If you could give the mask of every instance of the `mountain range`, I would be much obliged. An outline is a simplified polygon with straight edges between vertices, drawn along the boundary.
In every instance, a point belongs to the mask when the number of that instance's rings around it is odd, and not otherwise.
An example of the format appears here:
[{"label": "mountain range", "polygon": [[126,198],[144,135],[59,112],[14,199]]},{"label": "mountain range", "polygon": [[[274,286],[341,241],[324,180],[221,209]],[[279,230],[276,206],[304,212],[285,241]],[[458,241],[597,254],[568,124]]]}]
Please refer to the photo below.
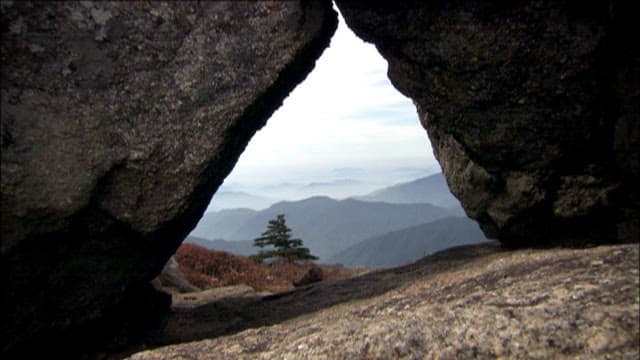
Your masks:
[{"label": "mountain range", "polygon": [[254,255],[258,253],[258,249],[253,246],[253,241],[227,241],[218,239],[216,240],[210,240],[203,238],[197,237],[190,234],[185,240],[185,242],[196,244],[206,248],[218,250],[223,251],[237,255],[247,256]]},{"label": "mountain range", "polygon": [[[321,262],[334,262],[352,266],[390,266],[413,260],[414,254],[420,256],[426,251],[434,251],[450,246],[475,242],[485,239],[474,222],[466,218],[459,202],[450,192],[443,175],[439,173],[430,176],[380,189],[363,196],[338,200],[325,196],[314,196],[302,200],[277,202],[262,210],[255,210],[248,208],[225,209],[206,213],[187,240],[207,247],[242,255],[256,254],[251,241],[265,231],[268,221],[280,214],[285,214],[288,227],[292,228],[292,236],[301,238],[314,255],[318,256]],[[244,197],[248,200],[269,200],[244,193],[226,193],[227,200],[231,194],[239,200]],[[322,188],[327,184],[317,183],[308,186]],[[358,184],[347,180],[339,181],[349,185]]]},{"label": "mountain range", "polygon": [[486,238],[475,221],[465,217],[448,217],[442,219],[382,235],[369,238],[362,241],[328,259],[326,263],[342,264],[348,267],[387,267],[398,266],[418,260],[424,256],[450,247],[485,242]]},{"label": "mountain range", "polygon": [[396,203],[429,203],[439,206],[450,208],[458,208],[463,215],[463,212],[458,201],[450,192],[445,179],[441,172],[429,176],[406,182],[398,183],[392,186],[380,188],[369,182],[347,178],[328,181],[303,182],[297,183],[285,182],[257,187],[234,184],[222,186],[212,199],[207,212],[218,211],[225,209],[246,208],[256,210],[262,210],[279,201],[286,200],[293,201],[316,196],[326,196],[336,199],[354,198],[365,201]]},{"label": "mountain range", "polygon": [[392,204],[380,202],[369,202],[353,199],[337,200],[326,197],[314,197],[303,200],[279,202],[264,210],[236,209],[207,213],[190,235],[210,240],[220,239],[230,241],[252,240],[260,235],[266,228],[267,222],[280,214],[285,214],[288,227],[292,229],[293,236],[303,239],[305,246],[309,247],[313,254],[322,259],[326,259],[355,244],[369,237],[413,226],[455,214],[452,210],[429,204]]},{"label": "mountain range", "polygon": [[433,175],[426,177],[384,188],[363,196],[357,197],[355,199],[366,201],[376,201],[400,204],[413,203],[428,203],[447,208],[454,208],[462,210],[460,203],[451,193],[446,182],[444,175],[441,172]]},{"label": "mountain range", "polygon": [[[389,267],[398,266],[415,261],[427,254],[433,253],[454,246],[472,244],[488,241],[475,221],[464,217],[447,217],[438,220],[365,239],[352,246],[321,262],[329,264],[341,264],[350,268],[361,267]],[[253,245],[253,241],[238,241],[210,240],[193,236],[189,236],[186,241],[208,248],[219,250],[239,255],[247,256],[256,254],[258,250]]]},{"label": "mountain range", "polygon": [[277,201],[277,200],[240,191],[218,191],[213,197],[209,206],[208,210],[213,211],[217,211],[225,209],[243,208],[260,209],[265,209]]}]

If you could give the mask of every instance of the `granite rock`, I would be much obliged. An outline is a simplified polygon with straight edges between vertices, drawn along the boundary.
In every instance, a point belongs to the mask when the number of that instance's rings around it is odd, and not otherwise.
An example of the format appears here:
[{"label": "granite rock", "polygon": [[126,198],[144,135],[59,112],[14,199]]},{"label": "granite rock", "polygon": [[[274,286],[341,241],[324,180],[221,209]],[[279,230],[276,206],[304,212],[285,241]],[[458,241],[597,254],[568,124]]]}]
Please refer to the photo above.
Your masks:
[{"label": "granite rock", "polygon": [[638,244],[603,246],[586,249],[555,249],[506,251],[494,243],[456,248],[433,254],[411,265],[372,273],[330,284],[321,283],[286,294],[234,307],[229,304],[222,315],[217,307],[201,307],[199,311],[172,315],[164,341],[172,345],[136,353],[129,359],[207,359],[213,357],[252,359],[336,359],[499,358],[545,359],[556,358],[589,359],[597,358],[638,359],[640,346]]},{"label": "granite rock", "polygon": [[640,48],[637,36],[640,29],[630,1],[600,1],[587,4],[573,1],[517,1],[513,2],[451,1],[354,2],[337,0],[337,4],[350,28],[361,38],[374,44],[389,63],[388,75],[395,87],[413,100],[453,194],[460,200],[468,215],[478,221],[487,236],[514,247],[556,244],[570,245],[636,241],[640,238],[640,196],[637,185],[640,181]]},{"label": "granite rock", "polygon": [[338,21],[329,1],[296,2],[152,2],[41,2],[3,1],[1,7],[2,24],[1,131],[2,162],[1,192],[0,297],[2,350],[28,348],[30,343],[64,344],[66,340],[83,343],[77,335],[90,336],[84,325],[108,313],[153,279],[202,215],[213,193],[227,176],[249,140],[296,85],[308,75],[335,30]]}]

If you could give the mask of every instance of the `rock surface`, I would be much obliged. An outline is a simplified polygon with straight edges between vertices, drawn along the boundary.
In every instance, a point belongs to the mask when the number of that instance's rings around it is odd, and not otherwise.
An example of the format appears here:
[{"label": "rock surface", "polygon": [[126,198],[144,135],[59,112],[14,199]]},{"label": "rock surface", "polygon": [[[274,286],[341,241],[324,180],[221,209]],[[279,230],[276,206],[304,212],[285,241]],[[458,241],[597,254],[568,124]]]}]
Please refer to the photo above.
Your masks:
[{"label": "rock surface", "polygon": [[211,304],[192,311],[174,313],[157,344],[203,340],[164,347],[135,354],[130,359],[208,359],[214,354],[218,358],[281,359],[319,359],[518,358],[535,359],[566,358],[589,359],[597,358],[638,359],[640,337],[639,244],[598,247],[580,250],[565,249],[504,251],[495,243],[456,248],[431,255],[412,265],[373,273],[334,283],[322,283],[287,293],[242,303]]},{"label": "rock surface", "polygon": [[601,1],[588,5],[573,1],[519,1],[515,2],[459,1],[404,1],[367,3],[336,0],[337,4],[350,28],[361,38],[374,44],[389,63],[388,74],[394,86],[413,100],[452,191],[460,200],[469,216],[479,221],[486,235],[513,246],[638,241],[640,217],[640,159],[640,43],[637,39],[640,28],[630,1]]},{"label": "rock surface", "polygon": [[89,321],[102,317],[130,297],[153,278],[200,218],[211,196],[231,170],[250,139],[293,88],[310,72],[336,27],[337,19],[329,1],[299,2],[42,2],[2,1],[2,70],[1,87],[2,135],[0,305],[1,351],[43,343],[64,344],[65,336],[80,344],[91,332],[81,328]]},{"label": "rock surface", "polygon": [[178,293],[178,294],[182,293],[199,292],[201,289],[193,285],[186,280],[174,256],[173,255],[165,265],[161,272],[156,278],[152,280],[152,285],[158,290],[172,295]]},{"label": "rock surface", "polygon": [[172,303],[172,308],[176,310],[188,310],[216,302],[223,301],[226,299],[239,303],[237,299],[248,298],[257,298],[258,296],[257,292],[251,287],[244,284],[239,285],[220,287],[197,292],[178,294],[173,294]]}]

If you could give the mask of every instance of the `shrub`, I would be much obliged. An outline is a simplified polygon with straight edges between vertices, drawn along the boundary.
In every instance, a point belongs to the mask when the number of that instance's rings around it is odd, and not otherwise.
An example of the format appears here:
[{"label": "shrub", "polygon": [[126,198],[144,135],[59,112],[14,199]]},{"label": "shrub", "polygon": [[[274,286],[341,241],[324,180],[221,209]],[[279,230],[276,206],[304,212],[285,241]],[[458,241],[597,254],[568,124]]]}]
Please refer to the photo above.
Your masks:
[{"label": "shrub", "polygon": [[[220,251],[212,250],[194,244],[186,243],[180,246],[175,255],[177,261],[187,281],[203,289],[241,284],[246,284],[259,291],[275,292],[293,289],[293,282],[301,278],[313,265],[311,261],[299,262],[284,262],[280,264],[273,264],[269,265],[258,262],[249,257],[239,256]],[[322,266],[324,278],[328,280],[335,280],[342,279],[352,276],[352,271],[340,266]]]}]

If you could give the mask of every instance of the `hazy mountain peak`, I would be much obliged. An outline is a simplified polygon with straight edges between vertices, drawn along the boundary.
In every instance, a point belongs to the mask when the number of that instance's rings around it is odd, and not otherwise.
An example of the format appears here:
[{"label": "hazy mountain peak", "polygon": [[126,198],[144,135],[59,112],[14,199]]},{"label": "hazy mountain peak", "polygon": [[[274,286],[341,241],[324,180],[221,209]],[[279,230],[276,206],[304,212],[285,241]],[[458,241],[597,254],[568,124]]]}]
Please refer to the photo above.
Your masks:
[{"label": "hazy mountain peak", "polygon": [[328,260],[329,263],[339,263],[350,267],[363,266],[367,267],[396,266],[408,263],[419,259],[426,253],[431,253],[455,246],[484,242],[486,239],[476,222],[468,218],[456,217],[445,217],[426,223],[368,238],[346,249]]},{"label": "hazy mountain peak", "polygon": [[356,198],[365,201],[378,201],[403,204],[410,203],[429,203],[448,208],[461,208],[459,201],[451,194],[443,174],[438,173],[429,176],[387,187]]}]

